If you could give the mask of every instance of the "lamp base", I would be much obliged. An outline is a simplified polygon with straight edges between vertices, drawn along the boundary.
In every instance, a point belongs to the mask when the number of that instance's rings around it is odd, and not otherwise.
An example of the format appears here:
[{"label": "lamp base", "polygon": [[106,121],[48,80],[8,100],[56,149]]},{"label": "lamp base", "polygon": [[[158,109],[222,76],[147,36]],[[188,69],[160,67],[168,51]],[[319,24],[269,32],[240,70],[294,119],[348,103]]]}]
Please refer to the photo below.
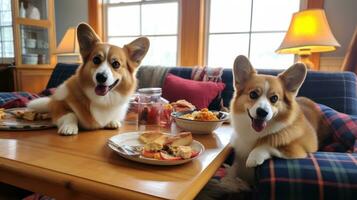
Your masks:
[{"label": "lamp base", "polygon": [[315,65],[314,64],[310,59],[310,55],[299,55],[298,63],[299,62],[301,62],[305,64],[309,70],[311,70],[315,69]]}]

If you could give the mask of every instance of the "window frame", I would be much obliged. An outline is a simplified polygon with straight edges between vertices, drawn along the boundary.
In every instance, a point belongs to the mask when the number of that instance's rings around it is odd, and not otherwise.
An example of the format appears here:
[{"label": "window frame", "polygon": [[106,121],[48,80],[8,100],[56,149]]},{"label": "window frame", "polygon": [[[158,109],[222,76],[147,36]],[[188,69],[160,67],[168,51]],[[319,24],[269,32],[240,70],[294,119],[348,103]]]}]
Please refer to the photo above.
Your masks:
[{"label": "window frame", "polygon": [[[179,17],[178,42],[177,46],[178,50],[177,61],[177,66],[202,66],[206,65],[208,46],[207,44],[208,34],[207,16],[208,14],[208,1],[204,0],[178,0],[179,8]],[[88,0],[88,7],[89,23],[103,40],[106,41],[103,25],[105,23],[105,16],[103,0]],[[305,9],[322,8],[324,7],[324,0],[301,0],[301,10]],[[313,53],[310,57],[315,66],[319,69],[320,59],[320,53]]]},{"label": "window frame", "polygon": [[[181,6],[180,0],[162,0],[148,1],[142,0],[144,1],[136,2],[115,3],[107,4],[103,4],[102,8],[103,10],[103,16],[102,37],[103,41],[108,41],[108,33],[107,15],[108,11],[110,7],[122,6],[139,5],[140,5],[140,15],[142,14],[141,5],[150,4],[159,4],[166,3],[177,2],[178,6],[178,17],[177,30],[177,34],[156,34],[146,35],[144,36],[151,37],[160,37],[171,36],[175,36],[177,37],[176,50],[176,61],[175,65],[179,65],[180,61],[180,50],[179,52],[181,40],[180,35],[181,25],[180,21],[181,11]],[[140,16],[140,33],[137,35],[112,36],[109,37],[139,37],[143,36],[142,33],[142,21]]]},{"label": "window frame", "polygon": [[[11,0],[10,1],[10,10],[0,10],[0,15],[2,11],[3,12],[11,12],[11,21],[10,25],[4,25],[0,24],[0,37],[1,49],[0,60],[0,64],[10,64],[14,62],[15,60],[15,55],[14,42],[14,36],[12,40],[3,40],[2,37],[2,29],[6,28],[10,28],[12,29],[11,34],[14,35],[13,20],[13,15],[12,4]],[[11,57],[4,57],[2,56],[6,53],[3,52],[4,49],[3,44],[6,42],[12,42],[13,50],[13,56]]]}]

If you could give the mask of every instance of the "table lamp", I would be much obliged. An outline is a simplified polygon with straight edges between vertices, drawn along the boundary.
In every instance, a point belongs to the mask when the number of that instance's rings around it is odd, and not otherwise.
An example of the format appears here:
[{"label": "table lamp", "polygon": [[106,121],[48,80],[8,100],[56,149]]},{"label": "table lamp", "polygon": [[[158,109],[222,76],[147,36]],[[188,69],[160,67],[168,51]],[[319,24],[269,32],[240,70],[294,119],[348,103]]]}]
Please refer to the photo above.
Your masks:
[{"label": "table lamp", "polygon": [[299,57],[299,61],[304,63],[311,69],[315,69],[314,64],[310,61],[309,57],[312,53],[334,51],[336,47],[340,47],[340,45],[335,38],[330,29],[325,13],[323,9],[310,9],[295,13],[294,13],[288,30],[283,41],[280,46],[276,51],[277,53],[288,54],[297,54]]},{"label": "table lamp", "polygon": [[62,58],[61,61],[62,62],[69,62],[80,63],[81,61],[79,50],[79,46],[77,38],[76,28],[74,27],[70,27],[66,32],[60,43],[57,48],[55,53]]}]

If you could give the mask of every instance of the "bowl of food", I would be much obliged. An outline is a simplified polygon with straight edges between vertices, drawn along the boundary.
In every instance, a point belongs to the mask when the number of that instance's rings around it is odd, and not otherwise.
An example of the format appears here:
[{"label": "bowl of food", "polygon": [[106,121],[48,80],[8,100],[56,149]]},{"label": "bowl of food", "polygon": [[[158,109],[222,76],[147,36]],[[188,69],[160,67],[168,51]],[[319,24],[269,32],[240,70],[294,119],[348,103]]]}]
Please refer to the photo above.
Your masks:
[{"label": "bowl of food", "polygon": [[229,119],[229,115],[227,112],[217,111],[210,111],[206,108],[199,111],[176,112],[172,112],[172,116],[175,121],[177,126],[182,129],[186,131],[189,131],[195,134],[207,134],[211,133]]}]

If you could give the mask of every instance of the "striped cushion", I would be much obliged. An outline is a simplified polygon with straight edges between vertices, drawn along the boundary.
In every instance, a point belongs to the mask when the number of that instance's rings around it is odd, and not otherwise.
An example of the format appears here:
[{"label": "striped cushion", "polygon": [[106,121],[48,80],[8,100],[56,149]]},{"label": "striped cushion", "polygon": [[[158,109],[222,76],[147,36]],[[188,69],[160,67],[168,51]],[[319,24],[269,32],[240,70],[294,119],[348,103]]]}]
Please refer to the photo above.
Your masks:
[{"label": "striped cushion", "polygon": [[287,160],[283,159],[271,159],[267,161],[262,165],[258,167],[256,172],[257,176],[257,187],[254,193],[256,199],[280,199],[284,200],[289,199],[334,199],[355,199],[357,196],[357,154],[324,152],[316,152],[318,153],[310,154],[308,158]]}]

